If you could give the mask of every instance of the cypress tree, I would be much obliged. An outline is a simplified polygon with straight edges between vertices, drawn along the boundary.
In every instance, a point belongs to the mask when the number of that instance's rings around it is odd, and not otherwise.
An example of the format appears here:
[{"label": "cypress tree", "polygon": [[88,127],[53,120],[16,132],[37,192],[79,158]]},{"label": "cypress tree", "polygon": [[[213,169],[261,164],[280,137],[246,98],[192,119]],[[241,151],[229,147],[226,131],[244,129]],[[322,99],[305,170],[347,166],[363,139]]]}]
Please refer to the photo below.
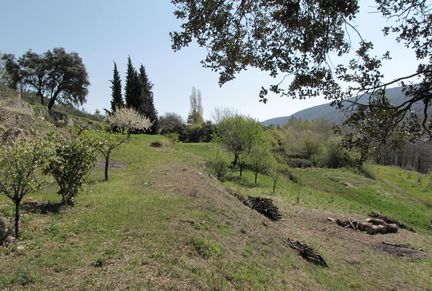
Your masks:
[{"label": "cypress tree", "polygon": [[141,87],[139,79],[138,74],[132,64],[131,59],[132,58],[128,57],[128,62],[126,76],[125,92],[125,96],[126,106],[134,109],[140,112],[139,107],[140,107]]},{"label": "cypress tree", "polygon": [[111,87],[112,91],[111,112],[115,112],[117,107],[118,108],[122,107],[125,105],[124,104],[121,91],[121,80],[120,75],[118,71],[116,63],[114,61],[113,79],[110,81],[112,85]]},{"label": "cypress tree", "polygon": [[141,88],[141,106],[140,111],[154,123],[149,129],[149,133],[154,134],[158,133],[159,126],[158,117],[158,113],[154,105],[154,101],[152,89],[153,85],[150,81],[146,73],[145,69],[142,64],[139,70],[139,77]]}]

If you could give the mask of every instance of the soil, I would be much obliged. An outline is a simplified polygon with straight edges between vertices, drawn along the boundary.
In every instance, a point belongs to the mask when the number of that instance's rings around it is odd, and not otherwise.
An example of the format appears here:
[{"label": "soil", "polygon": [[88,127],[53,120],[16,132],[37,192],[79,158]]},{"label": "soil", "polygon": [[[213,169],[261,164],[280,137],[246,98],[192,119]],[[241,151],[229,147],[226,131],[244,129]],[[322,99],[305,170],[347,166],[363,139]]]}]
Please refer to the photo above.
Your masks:
[{"label": "soil", "polygon": [[424,251],[415,249],[410,246],[406,244],[394,244],[383,242],[376,246],[378,249],[388,253],[395,256],[401,257],[405,257],[415,259],[420,259],[426,257],[427,255]]}]

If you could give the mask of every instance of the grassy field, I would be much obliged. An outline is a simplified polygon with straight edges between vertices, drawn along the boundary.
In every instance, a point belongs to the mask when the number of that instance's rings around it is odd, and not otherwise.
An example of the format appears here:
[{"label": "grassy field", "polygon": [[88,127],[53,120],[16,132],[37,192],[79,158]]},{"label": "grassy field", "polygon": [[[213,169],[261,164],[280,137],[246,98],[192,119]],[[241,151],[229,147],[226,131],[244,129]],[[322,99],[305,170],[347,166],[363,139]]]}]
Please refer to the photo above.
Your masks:
[{"label": "grassy field", "polygon": [[[253,174],[247,171],[240,180],[233,171],[223,183],[209,176],[204,165],[217,148],[212,144],[178,144],[174,147],[151,148],[150,143],[164,138],[157,136],[134,136],[131,141],[115,154],[109,182],[103,182],[102,167],[96,167],[78,199],[75,207],[55,213],[42,214],[24,211],[22,227],[22,240],[17,247],[0,248],[0,289],[145,289],[190,290],[194,289],[215,290],[238,289],[269,290],[344,290],[348,289],[371,290],[432,290],[432,192],[426,178],[416,173],[388,167],[369,166],[377,179],[372,180],[348,170],[310,169],[292,169],[293,173],[298,179],[298,183],[293,183],[284,178],[279,181],[276,193],[271,193],[272,182],[269,177],[259,176],[257,185],[253,185]],[[364,233],[341,228],[327,221],[327,217],[352,217],[364,219],[369,211],[377,211],[400,220],[414,227],[418,231],[414,233],[403,230],[396,234],[370,236]],[[272,222],[242,204],[227,192],[227,188],[245,195],[266,196],[273,198],[283,214],[283,221]],[[304,241],[321,253],[328,263],[328,268],[318,267],[307,262],[282,244],[282,240],[287,237]],[[419,259],[395,257],[376,248],[383,241],[391,243],[406,243],[427,253],[427,257]],[[25,201],[59,201],[56,186],[51,184],[40,192],[29,195]],[[13,213],[11,205],[4,197],[0,197],[0,215],[10,221]]]}]

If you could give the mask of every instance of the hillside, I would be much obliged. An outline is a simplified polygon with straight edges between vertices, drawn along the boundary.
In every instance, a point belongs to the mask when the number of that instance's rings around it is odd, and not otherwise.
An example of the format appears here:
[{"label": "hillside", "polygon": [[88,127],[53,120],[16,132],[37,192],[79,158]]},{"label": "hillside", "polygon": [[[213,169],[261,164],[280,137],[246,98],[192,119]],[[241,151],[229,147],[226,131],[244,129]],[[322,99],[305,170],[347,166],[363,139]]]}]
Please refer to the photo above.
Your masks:
[{"label": "hillside", "polygon": [[[340,111],[333,107],[328,104],[324,104],[308,108],[297,112],[289,116],[285,116],[279,117],[274,118],[263,121],[262,124],[266,126],[272,125],[282,125],[288,122],[291,117],[307,120],[312,120],[323,119],[328,121],[332,123],[341,123],[344,121],[346,114],[344,111]],[[394,87],[396,88],[391,88],[386,91],[387,95],[390,100],[391,104],[401,104],[404,100],[405,96],[402,91],[400,87]],[[422,104],[415,104],[413,107],[414,111],[419,112],[423,109]],[[360,99],[366,99],[364,96]]]},{"label": "hillside", "polygon": [[[427,176],[394,168],[374,166],[370,170],[377,176],[375,181],[344,169],[296,169],[292,171],[300,182],[296,184],[282,178],[275,194],[270,194],[272,182],[269,177],[260,176],[258,187],[253,184],[252,173],[248,172],[240,180],[234,172],[222,183],[211,177],[205,169],[205,161],[214,154],[215,144],[181,144],[156,148],[148,146],[155,140],[167,145],[168,141],[161,136],[136,136],[113,156],[111,180],[102,183],[102,167],[95,168],[75,207],[43,214],[38,211],[44,201],[60,201],[54,184],[26,198],[27,210],[23,218],[23,238],[16,250],[0,247],[0,289],[108,289],[225,290],[229,289],[272,290],[292,289],[299,290],[345,290],[349,289],[370,290],[428,290],[432,285],[430,273],[432,269],[432,200]],[[417,233],[402,230],[394,234],[372,236],[362,232],[342,228],[326,220],[330,216],[335,218],[350,217],[364,219],[370,211],[377,211],[400,220],[414,227]],[[283,220],[274,222],[245,206],[226,189],[246,195],[264,195],[272,198],[281,211]],[[293,250],[282,244],[285,238],[302,240],[318,251],[327,261],[329,268],[316,266],[304,260]],[[381,243],[406,244],[423,251],[419,257],[399,257],[381,250]],[[9,202],[0,196],[0,216],[10,218],[13,212]]]}]

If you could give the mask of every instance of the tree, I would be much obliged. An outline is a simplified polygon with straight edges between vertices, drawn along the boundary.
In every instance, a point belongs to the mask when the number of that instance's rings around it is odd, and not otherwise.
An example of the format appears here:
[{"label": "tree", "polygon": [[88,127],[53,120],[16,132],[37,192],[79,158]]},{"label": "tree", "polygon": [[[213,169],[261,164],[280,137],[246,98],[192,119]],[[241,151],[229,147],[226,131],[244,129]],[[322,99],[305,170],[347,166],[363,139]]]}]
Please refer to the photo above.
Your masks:
[{"label": "tree", "polygon": [[[385,62],[391,58],[389,53],[379,56],[373,56],[373,44],[365,39],[352,23],[360,9],[358,0],[341,1],[310,1],[222,0],[171,0],[177,8],[174,14],[183,22],[180,31],[171,33],[173,50],[178,50],[187,46],[195,39],[199,45],[206,48],[208,53],[203,62],[204,66],[219,72],[219,85],[235,78],[235,75],[249,67],[254,67],[267,72],[273,77],[282,76],[282,82],[261,90],[260,94],[261,101],[266,102],[268,91],[278,94],[300,99],[322,95],[330,99],[340,109],[348,104],[359,104],[368,108],[376,107],[375,113],[370,114],[365,110],[364,119],[357,119],[357,125],[369,118],[380,120],[386,119],[391,121],[385,124],[386,138],[392,133],[406,130],[405,121],[411,119],[419,125],[413,131],[421,131],[420,136],[427,133],[432,139],[432,124],[428,109],[432,104],[431,92],[432,84],[432,32],[430,24],[432,5],[431,1],[391,0],[375,0],[377,12],[389,20],[387,26],[382,28],[385,36],[395,35],[396,40],[415,52],[418,62],[417,70],[406,75],[397,77],[387,82],[383,80],[382,68]],[[385,99],[385,88],[396,85],[401,85],[407,97],[403,104],[386,104]],[[370,105],[361,102],[362,98],[349,99],[356,96],[362,97],[366,95],[383,101],[378,104]],[[411,109],[417,102],[424,106],[422,117],[410,116]],[[347,58],[333,59],[342,56],[353,57],[346,63]],[[356,37],[359,44],[355,45]]]},{"label": "tree", "polygon": [[153,94],[152,90],[153,86],[148,77],[146,73],[145,69],[143,65],[141,65],[139,71],[139,78],[141,86],[141,107],[139,111],[144,115],[149,118],[152,123],[152,125],[149,130],[150,134],[155,134],[158,132],[159,128],[158,112],[155,108]]},{"label": "tree", "polygon": [[173,133],[177,133],[180,135],[184,134],[185,130],[185,125],[183,120],[181,116],[175,113],[165,113],[165,115],[159,117],[159,123],[160,133],[163,134]]},{"label": "tree", "polygon": [[140,97],[141,99],[141,86],[137,71],[136,70],[133,66],[132,62],[130,57],[128,57],[127,71],[126,73],[125,96],[126,106],[129,107],[134,108],[134,109],[139,111],[141,104]]},{"label": "tree", "polygon": [[55,154],[50,159],[47,166],[44,171],[47,175],[49,173],[53,176],[59,187],[58,194],[62,196],[62,204],[67,205],[74,205],[74,200],[91,169],[95,166],[96,158],[96,150],[94,146],[94,142],[95,141],[83,136],[73,136],[70,138],[61,138],[56,142],[54,150]]},{"label": "tree", "polygon": [[112,85],[111,84],[112,93],[111,108],[111,112],[115,112],[116,108],[120,108],[124,106],[124,104],[121,91],[121,80],[120,75],[118,71],[116,63],[114,61],[113,79],[110,81]]},{"label": "tree", "polygon": [[247,163],[250,168],[254,174],[254,181],[257,185],[257,178],[259,173],[264,173],[268,170],[271,165],[271,161],[272,157],[270,143],[270,137],[263,131],[259,136],[255,137],[254,141],[248,156],[247,157]]},{"label": "tree", "polygon": [[14,90],[17,89],[19,80],[19,67],[13,54],[0,54],[1,55],[0,60],[1,63],[0,68],[0,79],[1,79],[0,83],[1,83],[7,87]]},{"label": "tree", "polygon": [[240,177],[246,164],[246,159],[257,137],[264,130],[258,122],[251,118],[237,115],[233,117],[227,118],[218,124],[216,129],[217,141],[227,150],[233,154],[233,161],[232,163],[233,167],[239,166]]},{"label": "tree", "polygon": [[146,117],[142,115],[133,108],[117,108],[115,112],[107,117],[107,121],[110,126],[112,131],[117,132],[124,134],[126,133],[129,134],[135,132],[139,132],[148,130],[152,124],[150,120]]},{"label": "tree", "polygon": [[108,180],[109,176],[108,175],[109,168],[109,164],[112,152],[117,149],[125,142],[129,139],[129,136],[125,134],[115,133],[111,133],[107,131],[99,130],[100,131],[90,130],[86,130],[85,134],[90,140],[94,140],[95,142],[94,146],[103,156],[105,160],[104,175],[105,180]]},{"label": "tree", "polygon": [[41,104],[44,104],[44,97],[49,97],[48,108],[50,111],[56,102],[71,103],[75,105],[82,104],[86,101],[86,96],[88,92],[89,81],[85,66],[77,53],[68,53],[62,48],[55,48],[51,51],[49,50],[42,54],[35,53],[30,50],[20,57],[17,62],[19,83],[26,88],[33,90],[38,94],[41,100]]},{"label": "tree", "polygon": [[190,96],[190,111],[187,119],[187,123],[194,126],[198,127],[202,125],[204,123],[203,114],[203,110],[201,96],[201,92],[194,87],[193,86],[192,91],[192,92]]},{"label": "tree", "polygon": [[18,238],[20,233],[20,207],[22,200],[28,193],[39,189],[42,185],[42,180],[39,174],[39,170],[43,168],[50,154],[50,148],[47,142],[48,138],[44,138],[38,136],[29,140],[24,139],[18,140],[15,144],[8,146],[2,146],[0,150],[0,192],[10,199],[15,205],[15,237]]}]

